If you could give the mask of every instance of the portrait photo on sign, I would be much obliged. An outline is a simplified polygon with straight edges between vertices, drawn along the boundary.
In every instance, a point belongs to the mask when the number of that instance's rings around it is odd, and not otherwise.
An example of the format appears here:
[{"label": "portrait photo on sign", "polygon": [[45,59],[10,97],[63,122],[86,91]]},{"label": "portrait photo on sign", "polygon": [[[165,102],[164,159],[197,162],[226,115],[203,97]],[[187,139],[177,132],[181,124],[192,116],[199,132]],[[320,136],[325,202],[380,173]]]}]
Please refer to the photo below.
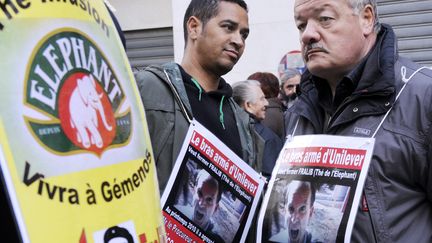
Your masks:
[{"label": "portrait photo on sign", "polygon": [[336,242],[339,227],[342,221],[343,215],[349,194],[349,187],[342,185],[315,182],[303,180],[293,180],[290,178],[278,177],[275,181],[265,213],[262,236],[262,242]]},{"label": "portrait photo on sign", "polygon": [[181,176],[178,177],[177,190],[173,205],[177,210],[204,232],[208,237],[216,242],[233,242],[239,228],[246,209],[246,205],[227,189],[227,185],[215,174],[211,171],[204,168],[200,164],[195,161],[193,156],[187,158],[187,162],[182,164],[184,168],[180,170]]}]

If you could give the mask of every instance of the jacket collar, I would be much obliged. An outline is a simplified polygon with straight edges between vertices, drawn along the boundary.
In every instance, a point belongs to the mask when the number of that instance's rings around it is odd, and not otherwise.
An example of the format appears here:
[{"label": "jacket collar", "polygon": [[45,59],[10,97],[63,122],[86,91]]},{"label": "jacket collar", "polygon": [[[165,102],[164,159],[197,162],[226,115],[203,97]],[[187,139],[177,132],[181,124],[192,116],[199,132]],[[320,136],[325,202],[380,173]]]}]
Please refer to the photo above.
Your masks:
[{"label": "jacket collar", "polygon": [[190,104],[182,78],[181,72],[177,64],[173,62],[169,62],[162,65],[152,65],[146,68],[145,70],[150,72],[154,74],[163,82],[167,84],[170,89],[173,93],[174,97],[177,101],[182,111],[189,122],[193,119],[192,110]]},{"label": "jacket collar", "polygon": [[[231,87],[222,77],[219,79],[219,83],[217,89],[217,90],[206,92],[208,95],[213,96],[219,97],[224,96],[228,98],[229,97],[231,97],[233,92]],[[179,65],[178,66],[178,67],[181,73],[183,80],[183,82],[187,83],[193,86],[191,81],[193,77],[189,74]]]},{"label": "jacket collar", "polygon": [[360,78],[354,94],[367,93],[387,92],[394,93],[395,91],[395,78],[394,67],[397,57],[397,42],[396,37],[390,25],[382,24],[380,33],[378,35],[376,43],[365,62],[363,70],[358,70],[362,75],[357,74]]}]

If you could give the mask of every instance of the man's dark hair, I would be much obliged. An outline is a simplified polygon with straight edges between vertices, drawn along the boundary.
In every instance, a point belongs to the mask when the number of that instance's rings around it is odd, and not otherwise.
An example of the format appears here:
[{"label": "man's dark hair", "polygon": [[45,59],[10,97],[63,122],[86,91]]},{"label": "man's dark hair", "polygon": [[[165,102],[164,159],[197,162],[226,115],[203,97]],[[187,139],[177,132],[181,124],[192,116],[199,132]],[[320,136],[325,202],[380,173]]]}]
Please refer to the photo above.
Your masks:
[{"label": "man's dark hair", "polygon": [[242,0],[192,0],[189,5],[185,13],[184,18],[183,25],[185,45],[187,42],[188,35],[187,26],[187,22],[190,17],[194,16],[200,20],[203,24],[204,27],[208,21],[219,13],[219,2],[231,2],[237,4],[247,11],[248,11],[247,4]]}]

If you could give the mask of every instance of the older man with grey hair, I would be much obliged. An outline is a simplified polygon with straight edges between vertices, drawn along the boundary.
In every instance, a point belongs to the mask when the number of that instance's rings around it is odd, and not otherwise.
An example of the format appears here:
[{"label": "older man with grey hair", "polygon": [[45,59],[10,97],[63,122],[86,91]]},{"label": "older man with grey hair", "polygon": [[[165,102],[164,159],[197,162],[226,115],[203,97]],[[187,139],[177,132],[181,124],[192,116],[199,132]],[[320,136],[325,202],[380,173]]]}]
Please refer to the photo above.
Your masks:
[{"label": "older man with grey hair", "polygon": [[302,54],[307,68],[300,84],[301,94],[298,101],[289,111],[288,132],[293,135],[312,134],[327,134],[343,136],[368,137],[375,137],[375,146],[368,174],[365,182],[363,196],[356,217],[351,238],[353,242],[432,242],[432,75],[430,68],[422,67],[398,55],[397,40],[393,30],[389,25],[379,24],[376,0],[295,0],[294,7],[295,22],[300,34]]},{"label": "older man with grey hair", "polygon": [[254,127],[257,133],[262,137],[265,142],[262,163],[262,174],[269,179],[279,153],[283,145],[283,140],[269,128],[260,122],[265,118],[266,112],[265,114],[266,105],[268,105],[268,101],[266,100],[259,81],[253,80],[247,80],[234,83],[233,86],[233,98],[244,110],[250,114],[254,121]]},{"label": "older man with grey hair", "polygon": [[290,108],[294,103],[297,98],[297,86],[298,86],[300,82],[301,74],[298,70],[293,68],[288,68],[290,69],[285,70],[280,79],[280,98],[282,102],[286,109]]}]

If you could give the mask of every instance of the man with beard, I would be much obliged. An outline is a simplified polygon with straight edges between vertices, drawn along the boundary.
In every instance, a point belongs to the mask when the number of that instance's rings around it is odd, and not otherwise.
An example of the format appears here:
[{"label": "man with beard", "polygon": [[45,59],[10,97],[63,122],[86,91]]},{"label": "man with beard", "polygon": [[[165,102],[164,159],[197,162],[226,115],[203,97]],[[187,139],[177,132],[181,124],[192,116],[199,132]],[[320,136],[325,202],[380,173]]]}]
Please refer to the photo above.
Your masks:
[{"label": "man with beard", "polygon": [[284,106],[285,110],[291,107],[294,103],[298,95],[298,92],[297,87],[300,83],[300,81],[301,73],[296,69],[288,69],[281,75],[280,82],[281,82],[280,87],[280,98]]},{"label": "man with beard", "polygon": [[184,55],[181,64],[169,63],[159,66],[151,66],[136,74],[136,78],[145,110],[156,165],[160,191],[164,190],[192,119],[196,119],[246,162],[255,169],[260,168],[256,161],[260,161],[256,151],[260,151],[257,144],[258,140],[250,123],[249,116],[231,99],[232,91],[231,86],[221,77],[231,70],[243,54],[246,39],[249,33],[247,6],[243,0],[192,0],[186,11],[183,23],[185,42]]}]

